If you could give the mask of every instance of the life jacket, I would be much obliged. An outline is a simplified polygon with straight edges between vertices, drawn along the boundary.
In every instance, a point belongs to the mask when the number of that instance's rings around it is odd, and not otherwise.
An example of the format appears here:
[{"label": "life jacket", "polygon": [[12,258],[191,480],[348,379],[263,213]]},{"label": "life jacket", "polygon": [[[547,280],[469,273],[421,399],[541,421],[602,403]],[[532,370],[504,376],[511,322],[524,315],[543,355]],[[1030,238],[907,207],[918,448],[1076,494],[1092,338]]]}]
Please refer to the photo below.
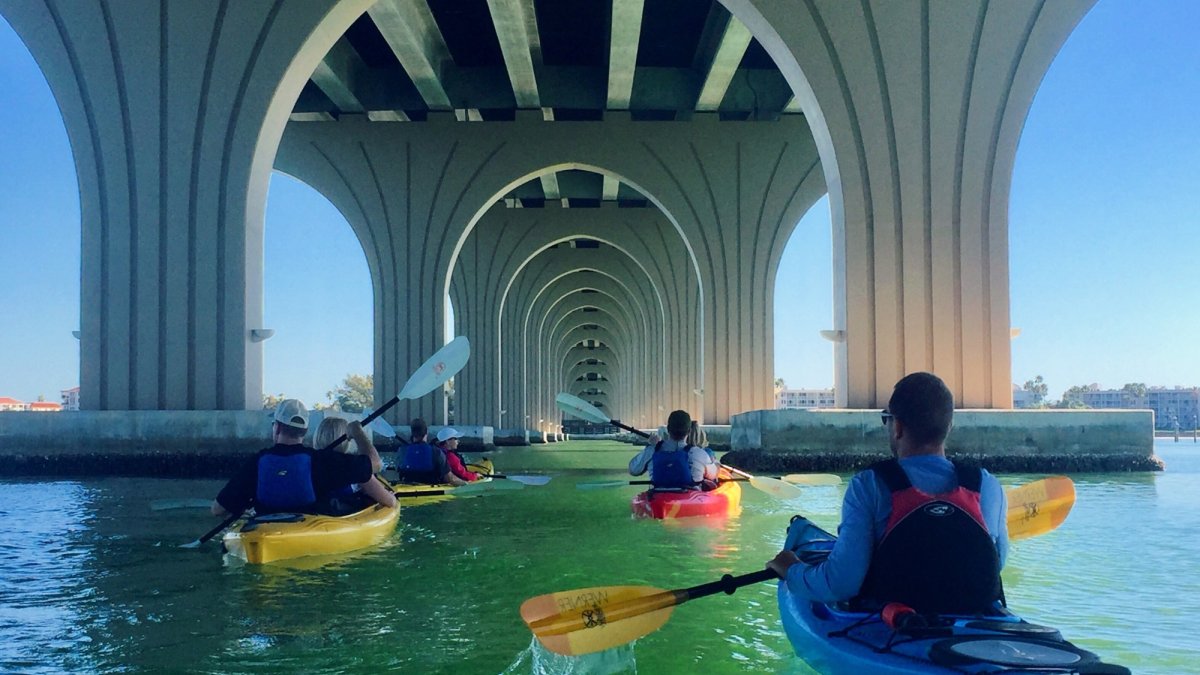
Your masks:
[{"label": "life jacket", "polygon": [[316,503],[316,497],[312,474],[312,455],[307,450],[289,454],[262,453],[258,458],[257,483],[255,497],[256,510],[270,512],[310,509]]},{"label": "life jacket", "polygon": [[980,502],[982,473],[979,468],[954,465],[958,486],[945,494],[932,495],[914,488],[897,459],[876,463],[871,468],[890,492],[892,509],[882,538],[875,546],[870,566],[860,592],[859,599],[871,603],[901,602],[921,613],[948,614],[972,614],[986,611],[1002,596],[999,555],[983,517]]},{"label": "life jacket", "polygon": [[688,445],[672,450],[662,450],[663,441],[659,441],[652,456],[650,472],[653,488],[686,489],[694,488],[699,484],[693,480],[690,459],[690,451],[693,446]]},{"label": "life jacket", "polygon": [[409,444],[405,449],[401,460],[397,469],[400,479],[408,482],[436,484],[444,481],[444,476],[436,475],[434,452],[441,451],[424,442],[415,442]]}]

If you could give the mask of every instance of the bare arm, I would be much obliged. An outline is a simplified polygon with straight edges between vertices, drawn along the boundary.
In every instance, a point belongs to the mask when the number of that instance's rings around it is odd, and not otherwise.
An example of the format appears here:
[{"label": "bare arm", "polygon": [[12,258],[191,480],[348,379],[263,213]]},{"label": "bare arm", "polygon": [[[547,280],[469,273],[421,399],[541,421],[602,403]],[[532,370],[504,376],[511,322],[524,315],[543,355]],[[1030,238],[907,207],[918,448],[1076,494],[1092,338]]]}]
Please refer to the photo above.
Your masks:
[{"label": "bare arm", "polygon": [[369,481],[359,484],[360,489],[377,503],[386,507],[395,507],[397,503],[394,493],[389,489],[377,478],[373,476]]},{"label": "bare arm", "polygon": [[218,501],[214,500],[210,508],[211,514],[215,516],[225,516],[229,513]]},{"label": "bare arm", "polygon": [[382,461],[368,434],[365,431],[359,421],[353,421],[348,423],[347,428],[347,433],[361,451],[370,459],[373,473],[377,473],[381,471],[383,466]]}]

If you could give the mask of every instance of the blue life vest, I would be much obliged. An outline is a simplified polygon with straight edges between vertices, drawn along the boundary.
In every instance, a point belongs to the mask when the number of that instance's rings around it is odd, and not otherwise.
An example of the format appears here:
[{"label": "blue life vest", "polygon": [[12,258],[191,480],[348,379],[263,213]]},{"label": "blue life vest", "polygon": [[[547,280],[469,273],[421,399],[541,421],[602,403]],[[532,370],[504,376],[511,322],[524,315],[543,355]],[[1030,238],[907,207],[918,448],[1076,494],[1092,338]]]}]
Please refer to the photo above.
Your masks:
[{"label": "blue life vest", "polygon": [[400,479],[411,482],[436,484],[443,481],[443,476],[436,475],[435,462],[433,453],[441,451],[424,442],[416,442],[408,445],[405,449],[397,469]]},{"label": "blue life vest", "polygon": [[258,471],[255,501],[258,511],[283,511],[310,508],[316,503],[316,497],[312,476],[312,455],[307,452],[298,452],[293,454],[284,455],[265,453],[258,458]]},{"label": "blue life vest", "polygon": [[699,484],[693,480],[689,457],[692,446],[688,445],[674,450],[662,450],[662,440],[657,445],[651,459],[651,480],[654,488],[694,488]]}]

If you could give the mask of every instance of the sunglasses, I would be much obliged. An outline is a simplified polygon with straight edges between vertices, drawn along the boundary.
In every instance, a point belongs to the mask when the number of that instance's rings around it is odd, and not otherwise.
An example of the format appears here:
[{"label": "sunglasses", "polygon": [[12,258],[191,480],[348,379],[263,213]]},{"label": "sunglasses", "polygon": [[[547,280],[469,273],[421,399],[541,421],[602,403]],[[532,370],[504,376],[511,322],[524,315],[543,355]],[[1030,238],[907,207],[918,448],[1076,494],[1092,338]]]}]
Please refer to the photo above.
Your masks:
[{"label": "sunglasses", "polygon": [[881,411],[881,420],[883,425],[886,426],[895,416],[886,409]]}]

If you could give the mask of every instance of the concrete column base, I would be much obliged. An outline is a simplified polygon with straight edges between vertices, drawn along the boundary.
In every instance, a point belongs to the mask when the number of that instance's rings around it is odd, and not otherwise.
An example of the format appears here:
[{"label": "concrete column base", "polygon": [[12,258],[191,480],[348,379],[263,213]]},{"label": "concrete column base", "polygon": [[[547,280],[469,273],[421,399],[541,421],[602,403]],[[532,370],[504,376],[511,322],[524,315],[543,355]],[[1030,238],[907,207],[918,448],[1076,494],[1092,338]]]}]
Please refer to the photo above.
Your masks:
[{"label": "concrete column base", "polygon": [[[960,410],[955,412],[954,427],[947,442],[947,455],[999,472],[1094,472],[1162,470],[1164,464],[1153,455],[1153,412],[1148,410]],[[732,450],[722,461],[748,470],[778,472],[799,471],[855,471],[890,456],[886,432],[877,410],[758,410],[734,416],[731,437]]]}]

